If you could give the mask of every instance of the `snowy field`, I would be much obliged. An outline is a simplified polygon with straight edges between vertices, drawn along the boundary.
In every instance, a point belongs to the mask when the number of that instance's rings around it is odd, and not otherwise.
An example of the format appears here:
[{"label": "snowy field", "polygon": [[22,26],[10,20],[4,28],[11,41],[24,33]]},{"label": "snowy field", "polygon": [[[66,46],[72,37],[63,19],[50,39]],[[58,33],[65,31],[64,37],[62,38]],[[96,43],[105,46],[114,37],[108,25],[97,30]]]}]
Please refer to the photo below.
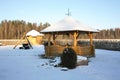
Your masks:
[{"label": "snowy field", "polygon": [[96,57],[94,58],[90,58],[90,61],[88,66],[81,66],[77,67],[74,69],[66,71],[61,71],[61,67],[56,67],[58,68],[51,66],[53,65],[49,65],[49,59],[43,59],[39,57],[39,55],[44,54],[44,48],[41,44],[41,46],[34,46],[34,49],[25,50],[21,50],[17,48],[15,49],[13,49],[13,46],[0,46],[0,80],[120,80],[120,53],[119,51],[115,51],[103,50],[96,49]]}]

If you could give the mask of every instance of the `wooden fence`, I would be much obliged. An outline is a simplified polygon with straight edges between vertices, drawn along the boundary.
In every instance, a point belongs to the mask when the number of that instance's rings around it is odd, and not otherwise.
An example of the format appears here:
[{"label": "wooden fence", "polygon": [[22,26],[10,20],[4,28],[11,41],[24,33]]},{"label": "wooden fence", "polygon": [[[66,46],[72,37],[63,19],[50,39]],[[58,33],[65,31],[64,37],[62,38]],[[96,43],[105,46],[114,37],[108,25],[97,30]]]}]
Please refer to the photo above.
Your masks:
[{"label": "wooden fence", "polygon": [[[68,46],[68,48],[72,48],[76,53],[78,55],[90,57],[94,57],[95,56],[95,52],[94,49],[95,51],[94,46],[85,46],[83,47],[79,46],[73,47],[75,46]],[[45,46],[45,50],[46,56],[52,56],[61,55],[66,47],[67,46],[54,45],[50,45],[52,46]]]},{"label": "wooden fence", "polygon": [[[95,47],[95,48],[99,49],[103,49],[114,50],[120,51],[120,39],[93,39],[93,43]],[[0,45],[14,45],[20,40],[18,39],[2,39],[4,40],[0,40]],[[56,40],[56,42],[60,45],[65,45],[69,43],[70,45],[74,45],[72,44],[72,40],[66,39],[62,40]],[[90,45],[89,39],[79,39],[78,41],[78,45],[83,46],[85,46],[88,45],[86,46]]]},{"label": "wooden fence", "polygon": [[[1,41],[0,39],[0,44],[3,45],[14,45],[19,41],[21,40],[19,39],[2,39]],[[20,44],[22,44],[21,42]],[[24,41],[24,40],[23,39],[23,41]]]}]

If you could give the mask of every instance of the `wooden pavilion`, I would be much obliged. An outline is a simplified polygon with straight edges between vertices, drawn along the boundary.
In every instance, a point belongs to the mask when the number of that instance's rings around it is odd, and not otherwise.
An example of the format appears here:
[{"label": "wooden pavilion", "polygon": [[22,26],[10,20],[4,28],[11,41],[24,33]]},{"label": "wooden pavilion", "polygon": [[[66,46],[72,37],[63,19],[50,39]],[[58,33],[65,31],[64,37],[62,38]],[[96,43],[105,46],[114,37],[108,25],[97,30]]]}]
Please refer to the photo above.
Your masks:
[{"label": "wooden pavilion", "polygon": [[[63,50],[67,47],[65,46],[57,45],[56,42],[56,35],[64,34],[68,34],[72,36],[73,41],[73,45],[69,46],[66,46],[72,48],[75,50],[76,54],[83,56],[92,57],[96,56],[95,55],[95,48],[93,44],[92,37],[92,33],[94,33],[98,32],[97,30],[89,27],[83,24],[69,16],[66,17],[62,20],[57,23],[50,26],[51,27],[47,27],[47,28],[42,30],[41,33],[43,33],[49,36],[48,39],[48,46],[45,46],[45,55],[48,56],[53,56],[62,54]],[[82,47],[84,46],[79,46],[77,45],[77,41],[79,34],[88,34],[88,35],[90,39],[90,45],[86,46]],[[52,38],[53,45],[50,44],[51,40],[52,37],[53,39]]]}]

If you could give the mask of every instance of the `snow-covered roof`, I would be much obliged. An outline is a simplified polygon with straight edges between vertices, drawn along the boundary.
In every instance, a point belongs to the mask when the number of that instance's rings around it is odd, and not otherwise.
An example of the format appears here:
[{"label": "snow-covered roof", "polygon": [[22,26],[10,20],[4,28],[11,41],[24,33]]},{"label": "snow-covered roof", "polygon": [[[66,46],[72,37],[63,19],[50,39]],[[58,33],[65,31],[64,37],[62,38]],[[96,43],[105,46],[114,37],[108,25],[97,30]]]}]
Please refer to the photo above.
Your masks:
[{"label": "snow-covered roof", "polygon": [[28,36],[43,36],[43,34],[41,34],[37,31],[36,30],[32,30],[30,31],[25,35]]},{"label": "snow-covered roof", "polygon": [[83,24],[69,16],[66,17],[62,20],[58,22],[57,23],[52,25],[49,27],[48,27],[41,31],[42,32],[44,33],[49,32],[58,32],[71,31],[79,31],[92,32],[98,32],[98,30],[92,28]]}]

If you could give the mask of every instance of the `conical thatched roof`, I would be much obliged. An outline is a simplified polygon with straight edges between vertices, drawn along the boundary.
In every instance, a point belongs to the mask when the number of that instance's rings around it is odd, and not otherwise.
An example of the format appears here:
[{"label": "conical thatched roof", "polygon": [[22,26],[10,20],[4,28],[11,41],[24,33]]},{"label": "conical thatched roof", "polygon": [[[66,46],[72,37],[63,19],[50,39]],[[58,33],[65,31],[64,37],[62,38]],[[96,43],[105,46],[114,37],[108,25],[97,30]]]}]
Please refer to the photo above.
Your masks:
[{"label": "conical thatched roof", "polygon": [[32,30],[30,31],[25,35],[28,36],[43,36],[43,34],[41,34],[37,31],[36,30]]},{"label": "conical thatched roof", "polygon": [[99,32],[95,29],[91,28],[90,27],[83,24],[69,16],[66,17],[62,20],[56,23],[57,24],[50,25],[52,26],[45,28],[47,29],[42,30],[41,32],[45,33],[52,32],[62,32],[73,31],[77,31],[90,32]]}]

